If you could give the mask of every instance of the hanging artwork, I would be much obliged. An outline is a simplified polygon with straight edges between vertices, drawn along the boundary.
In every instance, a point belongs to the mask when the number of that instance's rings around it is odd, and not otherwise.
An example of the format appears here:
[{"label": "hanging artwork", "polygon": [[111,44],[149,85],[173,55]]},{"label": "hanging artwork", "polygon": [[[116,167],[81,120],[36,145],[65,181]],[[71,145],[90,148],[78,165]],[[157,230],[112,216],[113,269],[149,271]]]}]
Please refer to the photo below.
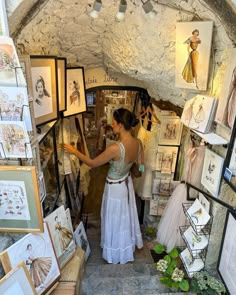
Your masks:
[{"label": "hanging artwork", "polygon": [[58,117],[57,84],[57,63],[55,57],[43,56],[30,56],[31,64],[31,72],[33,88],[33,97],[34,107],[35,121],[37,126],[57,119]]},{"label": "hanging artwork", "polygon": [[219,103],[215,119],[217,122],[222,124],[226,126],[231,129],[233,129],[233,126],[236,115],[236,49],[235,48],[229,50],[229,54],[226,71],[224,76],[224,80],[222,84],[222,88],[219,99]]},{"label": "hanging artwork", "polygon": [[28,96],[26,87],[1,87],[0,85],[0,120],[7,121],[24,121],[26,126],[27,131],[32,131],[32,126],[30,113]]},{"label": "hanging artwork", "polygon": [[201,180],[202,185],[210,192],[213,196],[218,197],[220,187],[222,170],[224,161],[224,158],[223,158],[209,149],[206,149],[205,154],[204,160],[203,169]]},{"label": "hanging artwork", "polygon": [[217,101],[218,100],[213,97],[201,95],[198,95],[193,98],[189,100],[185,103],[184,109],[181,118],[181,122],[188,127],[196,130],[203,133],[208,133],[212,125],[214,118],[217,105]]},{"label": "hanging artwork", "polygon": [[30,56],[28,55],[21,55],[20,57],[19,55],[19,60],[22,71],[26,81],[27,85],[28,94],[30,99],[33,99],[33,89],[32,84],[31,69]]},{"label": "hanging artwork", "polygon": [[166,146],[158,146],[158,152],[156,158],[156,169],[154,169],[160,171],[163,173],[167,173],[169,174],[175,172],[176,162],[177,161],[178,147]]},{"label": "hanging artwork", "polygon": [[202,21],[200,22],[178,22],[176,25],[176,80],[176,87],[193,89],[200,90],[206,90],[208,81],[209,63],[211,50],[213,23],[212,21]]},{"label": "hanging artwork", "polygon": [[65,111],[66,109],[66,60],[67,62],[66,58],[60,57],[58,57],[57,60],[57,65],[58,83],[58,95],[59,111]]},{"label": "hanging artwork", "polygon": [[235,192],[236,190],[236,118],[235,121],[233,129],[231,136],[231,139],[229,144],[227,153],[224,165],[223,172],[223,176],[225,180],[231,187]]},{"label": "hanging artwork", "polygon": [[0,281],[0,294],[3,295],[11,295],[15,294],[20,295],[36,295],[38,294],[34,286],[31,278],[24,262],[21,262],[12,270],[3,277]]},{"label": "hanging artwork", "polygon": [[74,253],[75,251],[75,244],[73,238],[73,233],[70,229],[68,224],[65,210],[63,205],[62,205],[45,218],[45,220],[48,224],[48,225],[52,240],[59,263],[59,264],[61,268],[67,263]]},{"label": "hanging artwork", "polygon": [[159,201],[157,200],[150,200],[150,202],[149,215],[157,216],[158,207],[159,205]]},{"label": "hanging artwork", "polygon": [[66,101],[67,109],[64,113],[64,117],[70,116],[73,115],[84,112],[86,111],[86,107],[85,88],[84,75],[84,71],[83,67],[78,67],[74,68],[68,68],[66,72],[67,78],[67,97]]},{"label": "hanging artwork", "polygon": [[8,86],[26,86],[26,82],[22,71],[13,41],[11,38],[4,36],[0,36],[0,77],[1,85]]},{"label": "hanging artwork", "polygon": [[7,14],[6,10],[5,1],[3,0],[4,1],[0,1],[0,35],[9,36],[9,30],[8,25]]},{"label": "hanging artwork", "polygon": [[161,116],[160,120],[161,122],[161,126],[159,136],[159,142],[157,142],[161,145],[179,145],[180,143],[182,131],[182,124],[179,117],[175,116]]},{"label": "hanging artwork", "polygon": [[86,259],[87,260],[91,252],[90,246],[88,241],[87,238],[83,224],[83,222],[80,222],[80,223],[74,232],[74,235],[75,241],[77,245],[78,246],[85,251],[85,255]]},{"label": "hanging artwork", "polygon": [[235,229],[236,225],[236,216],[229,211],[227,213],[226,219],[223,236],[217,268],[220,275],[227,289],[227,294],[236,294],[236,283],[235,279],[236,275],[236,246],[235,242],[236,238],[236,233]]},{"label": "hanging artwork", "polygon": [[0,225],[1,223],[0,231],[23,232],[40,232],[43,230],[42,215],[41,211],[37,180],[35,167],[29,166],[0,166]]},{"label": "hanging artwork", "polygon": [[159,198],[158,202],[157,215],[158,216],[162,216],[164,212],[166,206],[168,202],[168,198],[166,197],[162,198]]},{"label": "hanging artwork", "polygon": [[59,279],[60,275],[60,271],[58,263],[55,254],[50,236],[46,223],[44,223],[44,232],[40,234],[29,234],[25,236],[12,245],[10,247],[0,254],[3,267],[5,272],[8,272],[18,264],[19,262],[24,261],[30,274],[32,280],[35,288],[38,294],[43,294]]},{"label": "hanging artwork", "polygon": [[0,121],[0,157],[3,158],[32,158],[32,151],[31,146],[29,142],[29,139],[25,125],[25,123],[21,121]]}]

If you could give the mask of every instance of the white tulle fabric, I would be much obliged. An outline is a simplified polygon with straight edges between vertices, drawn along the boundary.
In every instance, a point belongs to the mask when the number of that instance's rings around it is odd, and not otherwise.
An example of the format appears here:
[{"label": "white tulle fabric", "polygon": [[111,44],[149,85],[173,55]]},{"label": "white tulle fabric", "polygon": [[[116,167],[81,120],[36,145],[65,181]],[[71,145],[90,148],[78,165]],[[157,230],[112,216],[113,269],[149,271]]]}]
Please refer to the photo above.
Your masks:
[{"label": "white tulle fabric", "polygon": [[157,234],[157,241],[167,247],[167,252],[171,251],[175,246],[183,246],[184,243],[180,234],[179,226],[184,226],[188,223],[181,204],[187,202],[187,192],[185,184],[179,184],[173,192],[166,206],[159,224],[159,228]]},{"label": "white tulle fabric", "polygon": [[[134,260],[135,245],[139,248],[143,248],[143,243],[140,228],[137,212],[135,197],[132,180],[130,176],[128,178],[128,188],[125,181],[117,183],[118,180],[114,180],[108,179],[109,182],[115,182],[111,184],[106,183],[103,197],[101,213],[101,246],[103,249],[103,258],[109,263],[117,264],[118,263],[124,264]],[[125,180],[126,176],[119,181]],[[128,190],[129,189],[129,197],[128,194]]]}]

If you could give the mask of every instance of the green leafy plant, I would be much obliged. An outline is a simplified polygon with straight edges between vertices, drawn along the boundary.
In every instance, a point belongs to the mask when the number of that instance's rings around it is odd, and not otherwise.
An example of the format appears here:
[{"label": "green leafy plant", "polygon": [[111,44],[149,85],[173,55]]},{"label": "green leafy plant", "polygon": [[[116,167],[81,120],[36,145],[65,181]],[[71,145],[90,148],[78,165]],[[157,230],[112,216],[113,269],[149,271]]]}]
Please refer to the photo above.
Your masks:
[{"label": "green leafy plant", "polygon": [[[179,268],[181,264],[181,259],[180,261],[179,253],[180,253],[177,248],[174,248],[164,256],[164,258],[159,260],[156,264],[156,266],[157,270],[158,270],[164,274],[160,277],[160,282],[169,288],[175,288],[179,290],[181,290],[185,292],[189,291],[189,287],[190,288],[188,279],[185,277],[185,273]],[[153,250],[158,254],[160,254],[166,251],[166,250],[165,246],[158,244],[154,246]]]},{"label": "green leafy plant", "polygon": [[144,232],[146,236],[151,238],[152,239],[156,237],[156,228],[151,226],[147,226],[144,231]]},{"label": "green leafy plant", "polygon": [[192,279],[191,282],[191,291],[196,293],[200,295],[205,295],[226,294],[226,290],[222,282],[217,279],[209,274],[209,273],[205,271],[201,271],[194,274]]}]

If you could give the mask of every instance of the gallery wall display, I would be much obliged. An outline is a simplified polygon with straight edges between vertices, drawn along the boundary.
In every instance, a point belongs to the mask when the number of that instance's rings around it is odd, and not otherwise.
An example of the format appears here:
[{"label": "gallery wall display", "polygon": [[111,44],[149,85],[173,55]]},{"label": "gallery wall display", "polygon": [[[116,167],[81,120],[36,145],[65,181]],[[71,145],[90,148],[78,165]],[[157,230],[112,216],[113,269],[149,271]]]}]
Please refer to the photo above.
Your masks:
[{"label": "gallery wall display", "polygon": [[3,277],[0,281],[0,294],[3,295],[19,294],[20,295],[35,295],[39,294],[37,293],[30,276],[26,266],[24,262],[22,260],[22,262],[18,264],[15,268]]},{"label": "gallery wall display", "polygon": [[236,118],[235,120],[233,130],[231,135],[231,139],[228,148],[226,158],[224,164],[223,172],[223,176],[225,180],[231,187],[235,192],[236,190]]},{"label": "gallery wall display", "polygon": [[224,80],[222,84],[222,88],[219,99],[219,103],[215,119],[217,122],[222,124],[226,126],[232,130],[236,114],[236,49],[234,48],[229,50],[228,51],[228,58],[227,67],[224,76]]},{"label": "gallery wall display", "polygon": [[236,283],[235,279],[236,275],[236,244],[235,246],[236,234],[235,228],[236,226],[236,217],[234,212],[234,214],[229,211],[227,213],[226,219],[223,236],[217,268],[220,275],[225,285],[228,292],[228,294],[236,294]]},{"label": "gallery wall display", "polygon": [[179,117],[175,116],[162,116],[160,117],[161,125],[159,136],[159,142],[157,142],[161,145],[170,145],[174,146],[175,145],[179,145],[180,143],[182,131],[182,124]]},{"label": "gallery wall display", "polygon": [[66,215],[66,213],[63,205],[62,205],[45,218],[45,220],[48,224],[48,225],[52,240],[58,260],[59,264],[61,268],[65,265],[75,252],[75,244],[73,238],[73,231],[70,230]]},{"label": "gallery wall display", "polygon": [[46,223],[44,223],[44,232],[40,234],[29,234],[25,236],[12,245],[0,254],[2,264],[5,272],[8,272],[18,265],[19,262],[24,261],[30,274],[32,280],[35,288],[38,294],[45,294],[55,283],[60,277],[60,271],[59,267],[49,232]]},{"label": "gallery wall display", "polygon": [[214,120],[217,103],[218,102],[216,98],[208,96],[202,95],[198,95],[193,98],[189,100],[185,103],[184,109],[181,118],[181,122],[188,127],[200,132],[204,133],[208,133],[212,125],[213,120]]},{"label": "gallery wall display", "polygon": [[32,151],[29,138],[24,121],[0,121],[0,158],[32,158]]},{"label": "gallery wall display", "polygon": [[27,131],[32,131],[32,126],[30,112],[28,96],[27,89],[26,87],[4,87],[0,86],[0,120],[7,121],[24,121],[26,126]]},{"label": "gallery wall display", "polygon": [[16,51],[15,46],[12,39],[8,37],[4,36],[0,36],[0,62],[1,66],[0,71],[0,77],[1,85],[4,86],[26,86],[26,82],[22,71]]},{"label": "gallery wall display", "polygon": [[175,83],[176,87],[193,89],[200,90],[206,90],[208,81],[209,63],[211,50],[213,23],[212,21],[201,21],[197,22],[177,22],[176,27],[176,79]]},{"label": "gallery wall display", "polygon": [[84,68],[82,67],[77,67],[73,68],[67,68],[66,74],[67,78],[67,97],[66,101],[67,109],[64,113],[64,117],[71,116],[76,114],[81,113],[86,111],[86,102],[85,91],[84,72]]},{"label": "gallery wall display", "polygon": [[223,158],[214,152],[209,149],[206,149],[205,154],[203,168],[201,180],[202,185],[215,197],[218,197],[221,181],[221,176],[224,162],[224,158]]},{"label": "gallery wall display", "polygon": [[158,150],[156,158],[156,170],[163,172],[161,173],[166,173],[170,174],[175,172],[176,163],[177,159],[178,151],[178,147],[168,146],[158,146]]},{"label": "gallery wall display", "polygon": [[34,107],[35,121],[37,126],[57,119],[58,117],[58,104],[57,89],[58,91],[57,82],[57,61],[55,57],[49,56],[30,56],[31,66],[31,72],[33,88],[33,97]]},{"label": "gallery wall display", "polygon": [[31,73],[31,67],[30,56],[28,55],[21,55],[20,57],[19,55],[19,60],[22,71],[26,81],[27,85],[28,94],[30,99],[33,99],[33,89]]},{"label": "gallery wall display", "polygon": [[58,83],[58,97],[59,111],[65,111],[66,109],[66,65],[67,61],[66,58],[62,57],[58,57],[57,60],[57,65]]},{"label": "gallery wall display", "polygon": [[43,230],[42,214],[41,210],[36,171],[35,167],[31,166],[0,166],[0,214],[0,222],[1,224],[0,231],[19,232],[42,232]]},{"label": "gallery wall display", "polygon": [[0,35],[9,36],[9,29],[8,25],[7,14],[6,10],[5,1],[0,1]]}]

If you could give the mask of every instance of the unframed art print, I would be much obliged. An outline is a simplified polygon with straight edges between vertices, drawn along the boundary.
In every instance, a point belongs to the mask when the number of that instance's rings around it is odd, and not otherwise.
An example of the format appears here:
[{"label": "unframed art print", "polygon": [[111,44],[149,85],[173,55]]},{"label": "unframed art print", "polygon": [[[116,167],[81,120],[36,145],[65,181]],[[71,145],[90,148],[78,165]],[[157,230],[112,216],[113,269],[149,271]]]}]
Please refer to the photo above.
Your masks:
[{"label": "unframed art print", "polygon": [[67,97],[66,101],[67,109],[64,113],[64,117],[70,116],[73,115],[84,112],[86,111],[86,107],[85,88],[84,75],[84,71],[83,67],[78,67],[74,68],[67,68],[66,74],[67,78]]},{"label": "unframed art print", "polygon": [[31,64],[31,72],[33,88],[33,96],[35,120],[37,126],[57,119],[58,117],[58,112],[57,89],[58,89],[57,84],[57,61],[55,57],[47,56],[30,56]]},{"label": "unframed art print", "polygon": [[0,35],[9,36],[9,32],[7,16],[6,8],[5,4],[5,0],[1,0],[3,1],[0,1]]},{"label": "unframed art print", "polygon": [[4,87],[0,86],[0,120],[7,121],[24,121],[26,126],[27,131],[32,131],[32,126],[30,113],[28,96],[26,87]]},{"label": "unframed art print", "polygon": [[182,124],[179,117],[175,116],[161,116],[160,121],[161,121],[161,125],[159,137],[159,142],[157,142],[161,145],[179,145],[180,143],[182,131]]},{"label": "unframed art print", "polygon": [[202,250],[206,248],[208,244],[208,240],[207,238],[202,232],[199,234],[196,233],[191,226],[190,226],[183,234],[190,248],[191,248],[193,257],[196,257]]},{"label": "unframed art print", "polygon": [[30,274],[32,280],[35,288],[38,294],[45,294],[48,289],[60,278],[60,271],[59,267],[50,236],[46,223],[44,223],[44,232],[40,234],[29,234],[25,236],[12,245],[10,247],[0,254],[3,267],[5,272],[8,272],[16,266],[19,262],[24,261]]},{"label": "unframed art print", "polygon": [[1,85],[8,86],[26,86],[26,82],[22,71],[16,51],[13,41],[11,38],[4,36],[0,36],[0,77]]},{"label": "unframed art print", "polygon": [[32,158],[32,151],[31,146],[29,142],[29,138],[27,132],[25,124],[25,122],[19,121],[0,121],[0,157],[3,158]]},{"label": "unframed art print", "polygon": [[11,295],[15,294],[20,295],[35,295],[39,294],[37,293],[30,276],[26,266],[24,262],[20,262],[16,267],[3,277],[0,281],[0,294],[3,295]]},{"label": "unframed art print", "polygon": [[209,65],[210,56],[212,39],[213,23],[212,21],[202,21],[200,22],[178,22],[176,25],[176,84],[175,82],[176,87],[193,89],[200,90],[206,90],[207,88]]},{"label": "unframed art print", "polygon": [[228,292],[228,294],[236,294],[236,283],[235,279],[236,275],[236,246],[235,242],[236,238],[236,233],[235,229],[236,225],[236,216],[234,215],[229,211],[227,213],[226,219],[223,236],[217,268],[220,275],[224,282]]},{"label": "unframed art print", "polygon": [[0,166],[0,231],[19,232],[39,232],[43,231],[42,214],[40,204],[39,194],[35,167],[29,166]]},{"label": "unframed art print", "polygon": [[160,171],[164,173],[170,173],[168,174],[175,172],[176,162],[177,161],[178,147],[166,146],[158,146],[158,151],[156,159],[156,170]]},{"label": "unframed art print", "polygon": [[90,246],[88,241],[87,238],[83,224],[83,222],[80,222],[80,223],[74,232],[74,238],[77,245],[78,246],[85,251],[85,255],[86,259],[87,260],[91,252]]},{"label": "unframed art print", "polygon": [[185,250],[180,253],[180,256],[185,265],[187,269],[188,275],[190,277],[192,277],[194,273],[199,271],[204,268],[204,263],[202,259],[194,259],[193,257],[187,248]]},{"label": "unframed art print", "polygon": [[57,65],[58,83],[58,97],[59,107],[59,111],[65,111],[66,109],[66,60],[67,62],[66,58],[60,57],[58,57],[57,60]]},{"label": "unframed art print", "polygon": [[75,251],[75,244],[73,238],[73,233],[70,229],[67,219],[65,210],[63,205],[62,205],[45,218],[45,220],[48,224],[52,240],[59,263],[60,267],[62,268],[69,260],[72,256]]},{"label": "unframed art print", "polygon": [[223,167],[224,162],[224,158],[223,158],[209,149],[206,149],[205,154],[203,168],[201,180],[202,185],[210,192],[213,196],[218,197],[221,180],[222,169]]},{"label": "unframed art print", "polygon": [[218,122],[232,129],[233,127],[234,122],[236,114],[236,49],[234,48],[235,49],[230,49],[229,54],[227,65],[227,68],[224,76],[224,80],[222,86],[222,88],[219,99],[219,103],[215,119]]}]

